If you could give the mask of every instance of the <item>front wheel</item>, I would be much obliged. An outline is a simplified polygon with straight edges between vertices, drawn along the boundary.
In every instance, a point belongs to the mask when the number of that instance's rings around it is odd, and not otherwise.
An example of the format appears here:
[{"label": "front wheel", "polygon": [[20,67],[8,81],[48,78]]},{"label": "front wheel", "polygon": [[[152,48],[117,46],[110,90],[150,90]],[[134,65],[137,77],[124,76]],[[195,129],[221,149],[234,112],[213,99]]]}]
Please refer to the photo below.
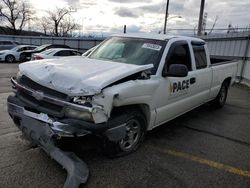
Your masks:
[{"label": "front wheel", "polygon": [[228,91],[228,84],[224,82],[222,85],[218,95],[217,96],[214,100],[213,102],[216,108],[221,108],[225,105],[227,97]]},{"label": "front wheel", "polygon": [[5,61],[8,63],[13,63],[15,61],[15,57],[12,55],[8,55],[5,57]]},{"label": "front wheel", "polygon": [[143,141],[145,134],[146,120],[144,116],[138,111],[130,111],[129,114],[128,118],[126,120],[126,133],[124,138],[116,142],[105,139],[103,150],[103,152],[106,156],[113,157],[118,157],[126,155],[131,153],[137,150],[137,149]]}]

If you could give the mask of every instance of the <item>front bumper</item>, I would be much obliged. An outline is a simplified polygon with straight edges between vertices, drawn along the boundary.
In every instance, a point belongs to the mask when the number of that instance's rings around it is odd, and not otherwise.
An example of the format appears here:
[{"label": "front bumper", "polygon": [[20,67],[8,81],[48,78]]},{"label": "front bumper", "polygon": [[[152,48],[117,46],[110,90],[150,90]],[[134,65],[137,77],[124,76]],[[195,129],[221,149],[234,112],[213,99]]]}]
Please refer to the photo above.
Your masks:
[{"label": "front bumper", "polygon": [[42,113],[37,113],[27,110],[25,104],[19,99],[15,96],[9,96],[7,100],[8,111],[11,117],[17,126],[23,133],[30,142],[41,147],[44,151],[60,164],[67,170],[67,178],[63,188],[77,188],[81,183],[85,183],[88,179],[89,171],[87,165],[79,158],[75,154],[71,152],[65,152],[60,149],[56,146],[55,141],[60,137],[75,137],[84,136],[88,134],[92,134],[105,135],[108,139],[112,141],[116,141],[121,139],[125,137],[126,131],[126,124],[121,124],[121,122],[125,122],[126,114],[120,116],[111,120],[106,123],[100,124],[96,124],[77,120],[67,119],[63,119],[59,121],[50,117],[46,114]]},{"label": "front bumper", "polygon": [[57,124],[53,124],[47,116],[43,115],[35,115],[34,113],[27,111],[22,107],[12,103],[8,103],[8,110],[11,116],[18,127],[24,134],[28,140],[30,140],[34,144],[39,146],[49,155],[60,164],[67,170],[67,178],[63,188],[77,188],[81,183],[85,183],[88,179],[89,171],[87,165],[79,158],[75,154],[71,152],[65,152],[58,148],[55,144],[55,140],[59,134],[56,133],[60,133],[63,131],[60,129],[58,129]]}]

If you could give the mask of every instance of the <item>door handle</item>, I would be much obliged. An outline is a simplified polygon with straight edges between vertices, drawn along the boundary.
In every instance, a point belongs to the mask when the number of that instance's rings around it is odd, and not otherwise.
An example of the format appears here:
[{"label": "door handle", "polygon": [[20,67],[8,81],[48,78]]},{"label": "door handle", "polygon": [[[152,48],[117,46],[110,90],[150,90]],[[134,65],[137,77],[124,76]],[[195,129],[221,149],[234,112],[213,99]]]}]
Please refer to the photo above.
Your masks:
[{"label": "door handle", "polygon": [[190,78],[190,84],[194,84],[196,82],[196,78],[195,77],[191,77],[193,78]]}]

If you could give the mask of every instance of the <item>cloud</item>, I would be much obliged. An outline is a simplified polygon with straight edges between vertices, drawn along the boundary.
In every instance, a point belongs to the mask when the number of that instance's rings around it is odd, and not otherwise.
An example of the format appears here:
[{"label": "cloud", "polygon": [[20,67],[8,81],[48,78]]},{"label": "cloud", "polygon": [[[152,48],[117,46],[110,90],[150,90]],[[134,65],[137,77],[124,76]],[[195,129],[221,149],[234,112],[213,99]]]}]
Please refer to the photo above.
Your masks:
[{"label": "cloud", "polygon": [[116,9],[114,13],[119,16],[122,17],[123,17],[138,18],[139,16],[139,14],[135,12],[132,8],[131,10],[123,7],[119,7],[121,8]]},{"label": "cloud", "polygon": [[126,4],[129,3],[148,3],[152,1],[150,0],[143,0],[139,1],[133,0],[109,0],[107,1],[113,2]]},{"label": "cloud", "polygon": [[[118,32],[122,32],[124,24],[127,24],[128,32],[154,32],[156,33],[163,28],[164,22],[164,17],[167,0],[86,0],[39,0],[41,1],[33,0],[29,0],[32,4],[37,12],[41,12],[55,6],[61,5],[62,6],[72,6],[77,9],[77,13],[74,13],[74,18],[84,24],[83,28],[92,32],[97,31],[97,32],[114,31],[114,28],[119,28]],[[249,18],[250,14],[249,10],[250,4],[250,0],[242,0],[238,1],[232,0],[208,0],[205,5],[205,10],[208,14],[206,28],[210,30],[217,14],[219,18],[216,24],[215,28],[226,28],[230,22],[235,27],[242,27],[249,26],[250,22]],[[168,21],[168,29],[174,32],[181,32],[173,29],[192,29],[188,32],[193,32],[193,28],[198,25],[199,12],[201,0],[171,0],[169,6],[169,16],[171,17],[177,15],[183,18],[174,18]],[[88,27],[92,24],[92,28]]]},{"label": "cloud", "polygon": [[65,0],[68,4],[69,6],[79,9],[84,8],[88,8],[93,6],[97,4],[95,0]]}]

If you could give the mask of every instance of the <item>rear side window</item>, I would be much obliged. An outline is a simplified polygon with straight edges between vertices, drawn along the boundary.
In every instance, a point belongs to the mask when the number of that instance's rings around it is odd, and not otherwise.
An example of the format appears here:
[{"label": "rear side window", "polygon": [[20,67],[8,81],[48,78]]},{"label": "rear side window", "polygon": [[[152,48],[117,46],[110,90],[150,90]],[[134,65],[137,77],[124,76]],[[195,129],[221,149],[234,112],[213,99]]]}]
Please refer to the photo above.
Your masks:
[{"label": "rear side window", "polygon": [[191,61],[190,53],[188,44],[184,41],[180,41],[173,43],[171,47],[170,48],[166,61],[167,66],[167,70],[168,70],[171,64],[181,64],[186,65],[189,71],[191,71],[192,70]]},{"label": "rear side window", "polygon": [[71,52],[67,50],[64,50],[60,51],[53,55],[56,56],[71,56]]},{"label": "rear side window", "polygon": [[196,69],[200,69],[208,67],[207,66],[207,60],[205,50],[204,45],[193,45],[194,57],[195,57]]}]

